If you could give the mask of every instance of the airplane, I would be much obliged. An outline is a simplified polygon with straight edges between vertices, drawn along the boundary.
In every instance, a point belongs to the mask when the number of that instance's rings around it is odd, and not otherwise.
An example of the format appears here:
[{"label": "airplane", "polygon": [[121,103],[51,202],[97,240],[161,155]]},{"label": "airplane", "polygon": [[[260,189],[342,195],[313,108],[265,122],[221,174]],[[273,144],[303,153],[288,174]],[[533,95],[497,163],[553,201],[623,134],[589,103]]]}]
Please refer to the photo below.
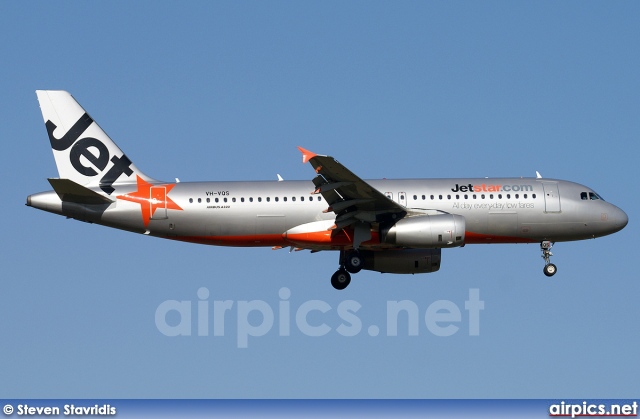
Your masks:
[{"label": "airplane", "polygon": [[48,180],[53,190],[28,196],[26,205],[69,218],[151,236],[200,244],[223,246],[285,248],[314,251],[339,251],[339,268],[331,277],[331,285],[338,290],[347,288],[353,275],[362,269],[395,274],[431,273],[440,270],[442,249],[489,243],[539,243],[545,263],[543,273],[550,277],[558,271],[550,260],[553,243],[595,238],[619,232],[629,223],[626,213],[604,199],[591,188],[570,181],[542,178],[536,171],[536,178],[516,178],[363,180],[332,157],[316,154],[300,147],[303,163],[310,163],[316,174],[311,180],[286,180],[262,181],[172,182],[155,180],[141,172],[69,93],[64,91],[38,90],[37,95],[59,176]]}]

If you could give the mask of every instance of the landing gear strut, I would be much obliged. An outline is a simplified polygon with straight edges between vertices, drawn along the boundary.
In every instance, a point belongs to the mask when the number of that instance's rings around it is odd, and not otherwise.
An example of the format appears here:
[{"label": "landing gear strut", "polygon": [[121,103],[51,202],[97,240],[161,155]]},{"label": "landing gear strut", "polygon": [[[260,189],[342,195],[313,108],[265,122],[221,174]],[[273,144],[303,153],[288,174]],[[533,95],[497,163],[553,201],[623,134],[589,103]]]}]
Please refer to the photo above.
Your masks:
[{"label": "landing gear strut", "polygon": [[557,271],[557,267],[550,262],[550,258],[553,254],[550,251],[553,245],[553,243],[549,241],[541,241],[540,247],[542,252],[542,256],[545,261],[545,265],[543,269],[544,274],[548,277],[553,276]]}]

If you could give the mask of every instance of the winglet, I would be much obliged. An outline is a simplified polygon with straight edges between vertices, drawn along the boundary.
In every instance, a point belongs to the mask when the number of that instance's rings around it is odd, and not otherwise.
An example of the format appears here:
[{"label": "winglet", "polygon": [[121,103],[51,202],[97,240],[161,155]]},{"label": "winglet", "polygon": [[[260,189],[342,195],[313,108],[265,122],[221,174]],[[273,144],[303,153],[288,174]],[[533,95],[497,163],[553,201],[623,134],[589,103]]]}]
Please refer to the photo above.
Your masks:
[{"label": "winglet", "polygon": [[316,156],[317,156],[317,154],[305,149],[301,147],[297,147],[302,154],[303,156],[303,163],[306,163],[311,159]]}]

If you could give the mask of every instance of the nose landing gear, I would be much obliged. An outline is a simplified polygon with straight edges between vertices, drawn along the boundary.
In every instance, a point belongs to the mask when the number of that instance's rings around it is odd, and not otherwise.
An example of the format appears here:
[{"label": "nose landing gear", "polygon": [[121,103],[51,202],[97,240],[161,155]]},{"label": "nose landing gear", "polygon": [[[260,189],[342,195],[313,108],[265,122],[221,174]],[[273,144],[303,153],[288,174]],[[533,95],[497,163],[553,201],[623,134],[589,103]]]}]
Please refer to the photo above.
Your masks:
[{"label": "nose landing gear", "polygon": [[549,241],[541,241],[540,247],[542,252],[542,256],[545,261],[545,265],[543,269],[544,274],[548,277],[554,276],[557,271],[557,266],[550,262],[550,257],[554,255],[550,251],[553,245],[553,243]]}]

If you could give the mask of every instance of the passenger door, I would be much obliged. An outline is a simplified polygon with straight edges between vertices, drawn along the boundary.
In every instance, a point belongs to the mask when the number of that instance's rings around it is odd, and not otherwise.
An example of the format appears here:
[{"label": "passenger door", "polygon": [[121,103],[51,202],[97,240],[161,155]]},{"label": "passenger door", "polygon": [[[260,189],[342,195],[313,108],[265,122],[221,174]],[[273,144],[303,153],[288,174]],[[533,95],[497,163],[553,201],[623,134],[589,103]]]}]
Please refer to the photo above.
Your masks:
[{"label": "passenger door", "polygon": [[543,185],[545,204],[545,212],[561,212],[561,207],[558,187],[557,183],[543,182],[542,185]]}]

